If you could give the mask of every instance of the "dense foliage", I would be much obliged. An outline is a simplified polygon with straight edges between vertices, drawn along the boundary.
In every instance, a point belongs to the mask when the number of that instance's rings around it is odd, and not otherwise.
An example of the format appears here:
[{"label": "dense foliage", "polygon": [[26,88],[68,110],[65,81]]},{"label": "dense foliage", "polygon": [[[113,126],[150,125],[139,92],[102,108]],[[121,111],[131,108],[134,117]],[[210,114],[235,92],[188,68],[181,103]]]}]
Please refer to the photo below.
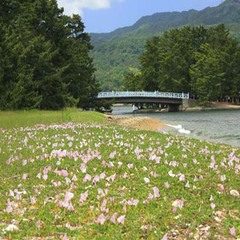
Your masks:
[{"label": "dense foliage", "polygon": [[58,8],[56,0],[2,0],[0,4],[0,29],[1,33],[0,38],[0,109],[28,109],[32,108],[47,109],[60,109],[67,106],[74,106],[82,107],[90,104],[97,91],[97,85],[94,76],[94,70],[92,59],[89,55],[89,50],[92,48],[88,34],[84,33],[84,27],[80,15],[74,15],[70,17],[63,15],[63,9]]},{"label": "dense foliage", "polygon": [[173,29],[164,33],[162,37],[154,37],[146,42],[145,51],[140,58],[141,65],[139,73],[135,75],[131,72],[126,75],[126,85],[129,90],[142,90],[153,91],[188,92],[199,99],[203,102],[222,100],[227,97],[238,98],[240,90],[240,71],[239,67],[240,61],[240,46],[238,42],[229,36],[229,32],[225,29],[224,25],[219,25],[215,27],[205,28],[202,26],[196,27],[192,27],[187,26],[180,29]]},{"label": "dense foliage", "polygon": [[95,34],[91,34],[92,43],[94,46],[93,52],[94,62],[96,69],[96,77],[104,90],[118,90],[123,88],[124,76],[130,67],[134,68],[139,67],[138,57],[143,53],[146,41],[149,37],[160,36],[167,30],[178,28],[188,25],[189,26],[197,26],[201,25],[206,26],[214,26],[217,24],[224,24],[230,31],[230,36],[240,40],[240,5],[239,0],[226,0],[219,5],[219,6],[206,8],[200,11],[192,10],[181,12],[156,13],[150,16],[145,16],[141,18],[134,24],[132,26],[121,28],[109,33]]}]

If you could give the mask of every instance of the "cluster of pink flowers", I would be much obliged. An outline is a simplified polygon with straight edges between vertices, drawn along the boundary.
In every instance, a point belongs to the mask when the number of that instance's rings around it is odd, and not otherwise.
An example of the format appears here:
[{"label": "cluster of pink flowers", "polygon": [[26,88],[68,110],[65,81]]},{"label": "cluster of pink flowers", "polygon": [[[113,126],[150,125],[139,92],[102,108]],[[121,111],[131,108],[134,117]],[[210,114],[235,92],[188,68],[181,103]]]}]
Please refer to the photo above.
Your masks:
[{"label": "cluster of pink flowers", "polygon": [[[120,130],[114,127],[110,128],[106,126],[68,123],[68,124],[46,126],[42,125],[24,129],[13,130],[6,132],[5,140],[8,144],[9,155],[5,162],[11,166],[19,162],[24,171],[18,181],[19,186],[12,190],[8,189],[5,195],[7,195],[5,212],[14,216],[20,209],[22,216],[29,206],[33,205],[43,209],[49,200],[59,211],[74,213],[90,210],[88,222],[101,225],[110,224],[122,225],[127,223],[132,209],[153,204],[164,203],[172,215],[190,205],[186,197],[179,196],[172,196],[171,193],[178,188],[190,194],[197,189],[207,179],[206,170],[211,174],[215,175],[218,183],[215,187],[215,191],[209,199],[209,209],[214,211],[219,207],[215,201],[214,194],[227,194],[233,198],[239,198],[239,189],[228,187],[229,173],[239,178],[240,168],[240,159],[234,151],[223,157],[217,157],[224,152],[216,152],[205,146],[198,150],[198,154],[191,153],[190,147],[194,148],[194,144],[187,140],[171,136],[166,136],[166,142],[162,143],[160,139],[149,139],[147,134],[137,133],[128,138],[129,130]],[[27,172],[26,170],[39,165],[38,172]],[[37,226],[41,228],[43,220],[36,219]],[[236,235],[235,228],[230,228],[231,236]],[[177,156],[173,155],[172,151],[174,144]],[[34,182],[32,188],[26,187],[30,182]],[[50,196],[46,194],[46,189],[51,189]],[[149,229],[144,224],[143,229]]]}]

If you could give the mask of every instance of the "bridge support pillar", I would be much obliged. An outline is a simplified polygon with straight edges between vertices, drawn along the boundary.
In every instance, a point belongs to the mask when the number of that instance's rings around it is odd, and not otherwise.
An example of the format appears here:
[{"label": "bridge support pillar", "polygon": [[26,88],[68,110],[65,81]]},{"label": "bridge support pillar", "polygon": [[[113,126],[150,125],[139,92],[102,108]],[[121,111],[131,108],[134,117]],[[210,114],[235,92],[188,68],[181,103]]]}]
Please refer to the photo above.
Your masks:
[{"label": "bridge support pillar", "polygon": [[168,108],[168,112],[176,112],[180,111],[180,105],[169,105]]}]

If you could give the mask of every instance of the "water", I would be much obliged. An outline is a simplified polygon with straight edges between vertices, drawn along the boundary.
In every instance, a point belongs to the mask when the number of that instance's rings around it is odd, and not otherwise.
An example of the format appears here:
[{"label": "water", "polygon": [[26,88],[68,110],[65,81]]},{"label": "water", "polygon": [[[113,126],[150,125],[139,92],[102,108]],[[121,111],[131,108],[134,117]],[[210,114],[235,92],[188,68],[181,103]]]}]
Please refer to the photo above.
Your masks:
[{"label": "water", "polygon": [[234,146],[240,147],[240,128],[239,124],[240,116],[240,110],[219,110],[209,111],[187,112],[151,113],[142,113],[132,114],[132,107],[113,107],[113,114],[118,115],[122,115],[127,117],[138,116],[146,116],[158,119],[168,124],[172,125],[180,134],[195,138],[209,141],[222,143]]}]

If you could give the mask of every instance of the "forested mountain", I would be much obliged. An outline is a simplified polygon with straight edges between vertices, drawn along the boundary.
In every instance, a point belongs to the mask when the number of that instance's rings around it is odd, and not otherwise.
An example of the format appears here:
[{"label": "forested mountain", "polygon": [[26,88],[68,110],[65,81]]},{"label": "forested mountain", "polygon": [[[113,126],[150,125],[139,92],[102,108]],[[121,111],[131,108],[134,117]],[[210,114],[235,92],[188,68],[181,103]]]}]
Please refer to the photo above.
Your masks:
[{"label": "forested mountain", "polygon": [[0,94],[0,110],[19,109],[30,109],[34,108],[43,109],[61,109],[68,106],[73,106],[84,107],[90,104],[99,89],[94,76],[93,59],[88,55],[91,48],[90,39],[88,34],[84,32],[84,25],[79,15],[73,15],[71,18],[63,14],[63,9],[58,8],[57,0],[1,0],[0,5]]},{"label": "forested mountain", "polygon": [[212,26],[223,23],[230,31],[230,36],[240,39],[240,0],[226,0],[217,7],[209,7],[200,11],[192,10],[180,12],[156,13],[150,16],[146,16],[141,18],[132,26],[121,28],[109,33],[97,34],[91,34],[91,41],[94,47],[92,54],[96,69],[96,77],[100,82],[103,89],[108,90],[121,89],[123,86],[123,82],[124,76],[130,67],[135,67],[139,66],[139,55],[143,53],[146,40],[154,36],[160,36],[167,30],[182,27],[187,25],[192,26],[202,25],[207,26]]}]

